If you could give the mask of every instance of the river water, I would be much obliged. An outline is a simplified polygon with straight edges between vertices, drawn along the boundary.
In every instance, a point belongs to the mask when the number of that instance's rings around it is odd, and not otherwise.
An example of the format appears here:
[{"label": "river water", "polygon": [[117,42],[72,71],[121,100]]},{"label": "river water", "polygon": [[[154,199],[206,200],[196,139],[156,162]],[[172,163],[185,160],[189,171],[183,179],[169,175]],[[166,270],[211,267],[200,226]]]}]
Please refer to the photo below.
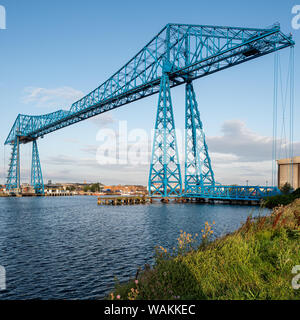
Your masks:
[{"label": "river water", "polygon": [[159,203],[131,206],[97,206],[97,197],[53,197],[49,198],[0,198],[0,264],[6,268],[6,291],[0,291],[0,299],[93,299],[102,298],[113,288],[115,276],[122,282],[135,276],[137,268],[147,263],[153,263],[154,246],[160,245],[171,249],[176,243],[180,229],[193,234],[199,233],[205,222],[215,221],[214,230],[216,236],[220,236],[237,229],[250,213],[254,216],[268,213],[256,207],[223,205],[193,204],[163,204]]}]

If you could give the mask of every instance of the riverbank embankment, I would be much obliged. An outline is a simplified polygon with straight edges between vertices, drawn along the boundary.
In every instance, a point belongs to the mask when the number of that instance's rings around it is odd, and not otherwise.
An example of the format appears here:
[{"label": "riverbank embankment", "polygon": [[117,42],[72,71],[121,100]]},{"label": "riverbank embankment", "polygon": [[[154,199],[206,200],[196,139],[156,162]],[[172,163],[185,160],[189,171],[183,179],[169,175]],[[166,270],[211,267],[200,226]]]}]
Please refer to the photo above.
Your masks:
[{"label": "riverbank embankment", "polygon": [[[196,235],[187,234],[182,231],[178,239],[178,246],[170,251],[162,247],[157,247],[154,267],[146,266],[145,270],[138,272],[136,278],[124,284],[116,284],[115,290],[109,295],[109,299],[151,300],[158,299],[166,300],[187,299],[222,299],[271,300],[300,299],[300,289],[296,290],[292,285],[292,281],[295,276],[292,272],[296,266],[300,264],[300,199],[296,199],[292,204],[275,208],[270,215],[256,218],[248,217],[247,221],[236,231],[212,242],[208,241],[213,232],[213,224],[206,223],[202,230]],[[194,248],[197,237],[202,238],[201,244]]]}]

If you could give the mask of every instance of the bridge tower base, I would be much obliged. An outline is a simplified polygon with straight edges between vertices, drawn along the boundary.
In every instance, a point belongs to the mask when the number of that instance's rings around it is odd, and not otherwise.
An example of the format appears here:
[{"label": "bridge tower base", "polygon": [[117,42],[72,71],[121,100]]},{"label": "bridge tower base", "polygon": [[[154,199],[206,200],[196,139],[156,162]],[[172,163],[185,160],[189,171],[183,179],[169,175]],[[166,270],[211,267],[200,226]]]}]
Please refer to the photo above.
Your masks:
[{"label": "bridge tower base", "polygon": [[44,194],[44,185],[43,180],[41,167],[38,150],[37,144],[36,140],[33,141],[32,150],[32,158],[31,177],[31,185],[32,185],[34,189],[36,194]]},{"label": "bridge tower base", "polygon": [[182,192],[182,182],[177,145],[173,112],[168,74],[164,72],[161,79],[158,105],[155,129],[151,164],[149,178],[149,195],[154,196],[165,197],[180,196]]},{"label": "bridge tower base", "polygon": [[186,85],[186,96],[185,119],[185,194],[196,194],[201,192],[201,188],[208,186],[215,186],[214,172],[213,172],[203,129],[203,125],[201,119],[192,82],[188,82]]},{"label": "bridge tower base", "polygon": [[7,191],[12,192],[19,193],[20,191],[20,141],[19,136],[16,136],[16,137],[13,143],[8,173],[7,179],[6,186]]}]

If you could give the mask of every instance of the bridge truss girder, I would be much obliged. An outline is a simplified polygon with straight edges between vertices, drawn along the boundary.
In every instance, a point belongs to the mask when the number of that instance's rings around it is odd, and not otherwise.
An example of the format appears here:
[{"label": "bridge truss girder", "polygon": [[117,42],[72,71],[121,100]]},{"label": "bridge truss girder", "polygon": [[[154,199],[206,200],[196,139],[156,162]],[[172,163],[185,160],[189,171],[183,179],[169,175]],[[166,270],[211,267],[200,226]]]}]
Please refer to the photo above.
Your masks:
[{"label": "bridge truss girder", "polygon": [[276,25],[268,29],[240,28],[212,26],[173,24],[168,24],[132,59],[103,84],[87,95],[73,104],[69,110],[62,110],[41,116],[19,115],[16,120],[4,144],[13,144],[16,135],[20,135],[20,143],[26,143],[52,132],[81,121],[159,92],[161,79],[163,71],[168,71],[170,88],[183,84],[190,80],[194,80],[237,65],[293,45],[293,40],[280,31],[280,27]]}]

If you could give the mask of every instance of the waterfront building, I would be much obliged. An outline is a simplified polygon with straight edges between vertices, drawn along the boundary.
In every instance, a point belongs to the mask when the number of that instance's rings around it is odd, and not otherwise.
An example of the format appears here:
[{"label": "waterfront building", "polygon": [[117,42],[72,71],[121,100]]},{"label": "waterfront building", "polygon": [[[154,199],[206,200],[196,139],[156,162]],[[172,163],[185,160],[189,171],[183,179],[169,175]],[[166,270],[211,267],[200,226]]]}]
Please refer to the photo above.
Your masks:
[{"label": "waterfront building", "polygon": [[290,158],[277,160],[278,168],[278,187],[281,188],[285,183],[289,183],[292,187],[295,190],[300,187],[300,156],[296,156],[292,158]]}]

